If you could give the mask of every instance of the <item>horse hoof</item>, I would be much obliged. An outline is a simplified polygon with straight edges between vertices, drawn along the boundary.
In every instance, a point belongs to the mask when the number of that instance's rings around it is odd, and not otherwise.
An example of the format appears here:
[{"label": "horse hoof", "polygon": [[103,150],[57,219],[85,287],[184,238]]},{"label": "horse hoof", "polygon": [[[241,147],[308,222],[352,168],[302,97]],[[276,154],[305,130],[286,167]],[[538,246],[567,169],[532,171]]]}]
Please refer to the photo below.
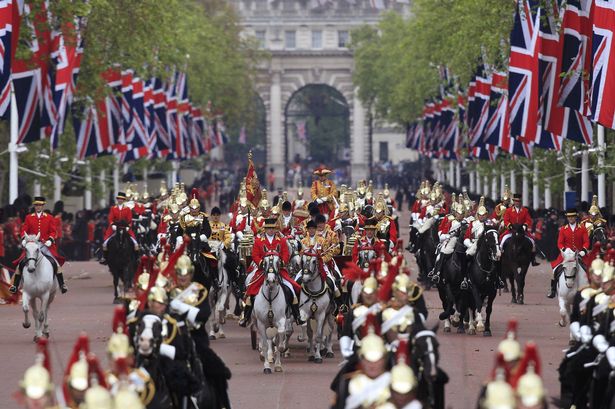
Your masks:
[{"label": "horse hoof", "polygon": [[514,298],[511,299],[511,304],[516,304],[517,302],[518,301]]},{"label": "horse hoof", "polygon": [[443,332],[448,333],[452,332],[451,331],[451,328],[449,327],[444,327]]},{"label": "horse hoof", "polygon": [[122,304],[122,301],[119,297],[115,297],[113,303],[114,304]]},{"label": "horse hoof", "polygon": [[277,372],[283,372],[283,370],[281,366],[275,366],[274,371]]},{"label": "horse hoof", "polygon": [[220,339],[225,339],[226,337],[225,333],[221,332],[219,332],[218,337]]},{"label": "horse hoof", "polygon": [[325,356],[325,358],[334,358],[335,356],[333,352],[327,352]]},{"label": "horse hoof", "polygon": [[323,360],[322,358],[316,358],[315,357],[314,362],[318,364],[322,364]]},{"label": "horse hoof", "polygon": [[492,334],[490,330],[486,330],[483,332],[483,336],[486,337],[491,337],[492,335]]},{"label": "horse hoof", "polygon": [[313,362],[315,361],[315,357],[313,356],[309,356],[308,358],[308,362]]},{"label": "horse hoof", "polygon": [[272,374],[272,372],[270,368],[264,368],[263,373],[266,374]]},{"label": "horse hoof", "polygon": [[566,326],[565,321],[564,323],[561,319],[558,323],[558,324],[560,327],[564,327]]},{"label": "horse hoof", "polygon": [[468,329],[468,335],[476,335],[476,330],[474,329]]},{"label": "horse hoof", "polygon": [[463,326],[458,326],[457,329],[457,333],[461,333],[461,334],[465,333],[465,330]]},{"label": "horse hoof", "polygon": [[450,316],[451,315],[446,312],[443,312],[439,314],[439,320],[443,321],[449,318]]},{"label": "horse hoof", "polygon": [[30,328],[31,324],[32,323],[27,322],[27,323],[25,322],[23,323],[22,324],[23,328],[27,329]]},{"label": "horse hoof", "polygon": [[484,324],[480,323],[478,325],[477,323],[476,331],[479,332],[484,332],[485,329]]},{"label": "horse hoof", "polygon": [[39,341],[40,337],[39,337],[35,335],[33,338],[33,342],[36,343]]}]

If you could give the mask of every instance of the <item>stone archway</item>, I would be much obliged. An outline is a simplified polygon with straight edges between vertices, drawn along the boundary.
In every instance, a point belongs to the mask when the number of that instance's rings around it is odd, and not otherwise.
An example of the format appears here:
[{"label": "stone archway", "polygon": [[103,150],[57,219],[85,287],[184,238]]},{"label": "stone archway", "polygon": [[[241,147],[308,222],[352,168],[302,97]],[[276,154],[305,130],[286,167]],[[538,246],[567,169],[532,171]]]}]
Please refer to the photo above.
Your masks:
[{"label": "stone archway", "polygon": [[346,169],[350,161],[350,106],[342,93],[328,84],[308,84],[295,91],[287,101],[284,112],[284,137],[286,173],[290,167],[295,169],[307,159],[310,163],[323,163],[334,168]]}]

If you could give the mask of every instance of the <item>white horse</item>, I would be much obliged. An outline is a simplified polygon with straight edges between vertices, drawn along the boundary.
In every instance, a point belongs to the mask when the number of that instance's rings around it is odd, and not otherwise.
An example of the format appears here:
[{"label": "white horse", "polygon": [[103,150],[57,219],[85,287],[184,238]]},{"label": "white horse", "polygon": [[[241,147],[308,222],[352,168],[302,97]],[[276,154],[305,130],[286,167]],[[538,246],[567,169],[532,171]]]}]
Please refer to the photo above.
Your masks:
[{"label": "white horse", "polygon": [[293,277],[300,272],[301,268],[301,257],[299,253],[299,242],[295,237],[287,239],[287,244],[289,252],[290,258],[288,265],[289,274]]},{"label": "white horse", "polygon": [[263,258],[263,272],[266,276],[262,286],[254,301],[253,314],[261,344],[261,350],[264,355],[264,374],[272,374],[270,363],[274,361],[275,372],[282,372],[281,355],[288,347],[288,334],[287,327],[292,320],[289,315],[280,275],[279,274],[281,261],[279,255],[269,254]]},{"label": "white horse", "polygon": [[586,273],[578,261],[578,254],[568,248],[563,254],[564,260],[562,264],[562,271],[558,279],[557,288],[557,295],[560,311],[560,316],[559,325],[564,328],[567,325],[569,316],[571,312],[574,297],[577,291],[582,287],[588,284]]},{"label": "white horse", "polygon": [[[327,351],[326,357],[333,357],[331,331],[325,335],[325,326],[328,322],[328,316],[332,314],[332,289],[329,289],[326,283],[322,278],[319,266],[319,255],[315,253],[304,253],[302,256],[302,288],[299,301],[300,312],[302,321],[307,323],[301,327],[303,333],[307,330],[308,348],[307,346],[308,360],[317,363],[322,363],[321,349],[326,345]],[[305,339],[305,335],[301,338]],[[316,336],[314,339],[314,332]]]},{"label": "white horse", "polygon": [[[57,285],[54,275],[53,264],[42,254],[48,252],[47,248],[39,242],[40,234],[36,235],[25,235],[23,242],[25,252],[24,267],[22,273],[23,283],[22,307],[25,318],[23,324],[23,328],[28,328],[32,325],[29,320],[28,312],[32,309],[32,314],[35,325],[35,330],[34,343],[42,336],[49,337],[48,318],[48,309],[55,296]],[[40,310],[37,303],[37,299],[40,300]]]},{"label": "white horse", "polygon": [[218,267],[217,287],[212,287],[212,293],[209,298],[210,306],[212,313],[208,321],[209,329],[209,339],[225,338],[225,334],[223,330],[223,325],[225,324],[229,293],[230,284],[229,279],[229,275],[225,267],[227,261],[227,257],[225,252],[223,243],[216,241],[209,241],[212,251],[217,257],[217,269]]}]

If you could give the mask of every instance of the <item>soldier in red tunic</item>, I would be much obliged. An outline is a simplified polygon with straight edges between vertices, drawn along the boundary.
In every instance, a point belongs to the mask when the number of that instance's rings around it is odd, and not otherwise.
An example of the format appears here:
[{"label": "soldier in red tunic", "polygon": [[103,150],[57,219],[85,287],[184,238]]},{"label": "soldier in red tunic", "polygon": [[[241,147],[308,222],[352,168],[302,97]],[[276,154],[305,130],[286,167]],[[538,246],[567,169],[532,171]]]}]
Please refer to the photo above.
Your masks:
[{"label": "soldier in red tunic", "polygon": [[285,287],[289,288],[292,298],[291,309],[296,322],[300,324],[299,310],[298,305],[297,294],[301,291],[301,287],[292,279],[284,267],[289,261],[290,256],[286,240],[278,231],[278,220],[273,218],[267,218],[264,224],[264,232],[255,239],[252,254],[253,265],[257,267],[248,276],[246,280],[247,284],[244,314],[238,325],[245,327],[250,320],[253,299],[259,292],[265,278],[265,273],[262,269],[261,263],[267,254],[275,253],[278,254],[281,260],[280,276]]},{"label": "soldier in red tunic", "polygon": [[558,238],[558,247],[560,253],[557,259],[551,262],[554,274],[553,278],[551,281],[550,291],[547,296],[549,298],[554,298],[556,294],[556,276],[555,272],[559,266],[564,260],[563,253],[568,250],[575,252],[580,259],[588,253],[590,245],[588,232],[583,224],[577,223],[577,213],[576,209],[569,209],[566,213],[566,217],[568,223],[560,228]]},{"label": "soldier in red tunic", "polygon": [[513,194],[513,205],[505,210],[503,217],[503,226],[505,229],[500,241],[502,250],[506,241],[513,235],[511,230],[514,225],[522,225],[526,233],[526,236],[532,244],[532,266],[536,266],[540,264],[535,261],[536,252],[534,239],[531,233],[533,222],[528,209],[521,204],[521,194]]},{"label": "soldier in red tunic", "polygon": [[[55,218],[49,214],[44,212],[43,208],[46,202],[44,197],[35,197],[33,203],[35,212],[27,215],[22,226],[20,236],[29,235],[39,235],[39,241],[46,245],[42,249],[42,253],[47,257],[52,256],[55,260],[57,264],[57,271],[56,275],[61,292],[66,294],[67,288],[64,282],[63,275],[61,271],[61,267],[64,263],[64,258],[58,253],[55,241],[57,237]],[[16,293],[21,281],[21,275],[23,267],[23,261],[25,257],[25,251],[23,251],[19,258],[14,262],[17,266],[14,276],[14,280],[13,285],[8,289],[12,294]]]},{"label": "soldier in red tunic", "polygon": [[385,251],[385,245],[376,235],[376,224],[375,220],[369,220],[365,222],[364,231],[364,235],[359,240],[355,241],[352,251],[352,262],[364,269],[368,268],[370,264],[363,265],[359,265],[359,251],[374,250],[376,253],[376,257],[381,257]]},{"label": "soldier in red tunic", "polygon": [[130,227],[132,223],[132,211],[129,207],[125,205],[126,197],[125,193],[119,192],[116,198],[117,204],[111,207],[109,211],[107,229],[105,233],[103,245],[103,253],[106,260],[107,245],[108,241],[115,233],[116,228],[115,223],[122,221],[126,222],[126,223],[129,228],[128,232],[130,237],[133,242],[136,251],[138,251],[139,247],[134,233]]}]

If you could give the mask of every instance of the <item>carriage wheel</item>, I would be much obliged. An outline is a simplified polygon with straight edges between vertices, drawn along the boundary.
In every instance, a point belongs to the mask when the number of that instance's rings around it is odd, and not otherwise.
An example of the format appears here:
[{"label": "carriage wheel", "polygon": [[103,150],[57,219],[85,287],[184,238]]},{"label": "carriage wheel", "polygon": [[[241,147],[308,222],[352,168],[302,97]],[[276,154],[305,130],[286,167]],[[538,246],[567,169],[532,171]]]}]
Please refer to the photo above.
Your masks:
[{"label": "carriage wheel", "polygon": [[252,325],[250,328],[251,344],[252,350],[256,350],[257,348],[257,334],[255,329]]}]

